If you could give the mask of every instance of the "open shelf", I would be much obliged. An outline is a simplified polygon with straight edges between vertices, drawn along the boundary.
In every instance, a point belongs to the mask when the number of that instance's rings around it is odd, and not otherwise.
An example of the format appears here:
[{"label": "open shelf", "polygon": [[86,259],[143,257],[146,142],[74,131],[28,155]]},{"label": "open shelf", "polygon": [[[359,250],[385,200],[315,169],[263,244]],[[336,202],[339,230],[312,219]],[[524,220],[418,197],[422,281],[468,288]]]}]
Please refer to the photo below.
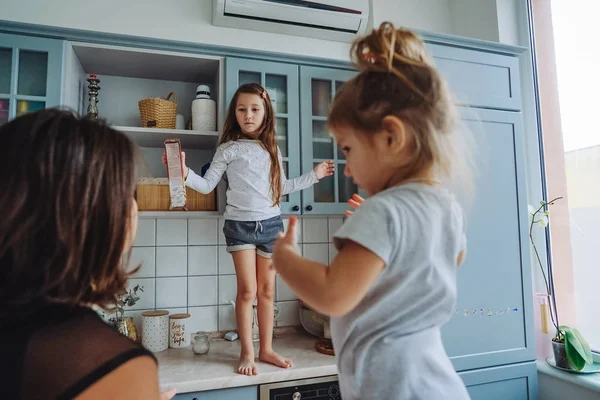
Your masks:
[{"label": "open shelf", "polygon": [[216,131],[210,131],[206,132],[191,130],[171,129],[149,128],[125,126],[112,126],[113,128],[126,134],[136,143],[142,147],[162,147],[166,138],[180,138],[183,149],[189,148],[196,149],[213,149],[216,145],[220,133]]}]

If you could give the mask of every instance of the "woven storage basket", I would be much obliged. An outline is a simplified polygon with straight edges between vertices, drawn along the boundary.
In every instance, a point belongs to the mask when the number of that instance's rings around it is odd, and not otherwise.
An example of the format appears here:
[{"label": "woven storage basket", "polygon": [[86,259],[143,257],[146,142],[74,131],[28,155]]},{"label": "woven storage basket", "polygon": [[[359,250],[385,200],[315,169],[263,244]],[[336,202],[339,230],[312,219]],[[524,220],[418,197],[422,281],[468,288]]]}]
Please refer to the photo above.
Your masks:
[{"label": "woven storage basket", "polygon": [[175,129],[176,125],[177,103],[177,98],[175,92],[170,92],[165,99],[159,98],[148,98],[138,101],[141,123],[142,127],[158,128],[171,129]]},{"label": "woven storage basket", "polygon": [[[170,193],[167,178],[158,178],[154,179],[150,178],[144,178],[137,184],[137,202],[139,211],[173,211],[169,209],[170,203]],[[187,207],[188,211],[217,211],[216,196],[216,190],[208,194],[202,194],[190,188],[186,187],[186,193]],[[162,182],[167,180],[167,184]]]}]

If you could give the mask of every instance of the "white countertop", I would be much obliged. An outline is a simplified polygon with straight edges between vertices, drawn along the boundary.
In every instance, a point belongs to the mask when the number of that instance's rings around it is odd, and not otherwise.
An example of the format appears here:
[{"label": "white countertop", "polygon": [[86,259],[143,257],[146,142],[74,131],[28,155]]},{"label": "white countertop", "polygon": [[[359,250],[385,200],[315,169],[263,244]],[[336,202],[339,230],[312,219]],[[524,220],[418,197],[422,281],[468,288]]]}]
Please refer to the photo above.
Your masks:
[{"label": "white countertop", "polygon": [[[250,377],[238,374],[236,369],[240,351],[240,341],[229,342],[222,339],[212,340],[209,353],[205,355],[195,355],[191,347],[183,349],[171,349],[155,354],[159,363],[159,374],[161,391],[175,387],[178,393],[213,390],[275,382],[333,375],[338,375],[334,357],[316,352],[314,345],[318,339],[305,333],[290,333],[274,339],[273,348],[282,355],[292,359],[293,367],[289,369],[283,369],[257,360],[258,375]],[[255,350],[258,355],[258,343],[255,343]]]}]

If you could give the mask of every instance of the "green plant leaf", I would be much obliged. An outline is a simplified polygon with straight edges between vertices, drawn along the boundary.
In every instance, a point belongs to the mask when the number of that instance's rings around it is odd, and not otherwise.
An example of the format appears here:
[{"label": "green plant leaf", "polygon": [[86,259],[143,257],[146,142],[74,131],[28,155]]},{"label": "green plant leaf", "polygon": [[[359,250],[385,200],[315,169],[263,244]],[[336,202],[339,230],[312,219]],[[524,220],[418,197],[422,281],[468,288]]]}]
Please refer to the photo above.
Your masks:
[{"label": "green plant leaf", "polygon": [[583,369],[585,365],[585,361],[580,355],[573,345],[573,343],[569,340],[569,336],[574,337],[571,332],[571,334],[566,336],[565,345],[566,352],[568,360],[572,367],[579,371]]},{"label": "green plant leaf", "polygon": [[577,371],[581,371],[585,365],[585,360],[582,356],[583,348],[581,344],[573,332],[569,329],[565,334],[565,349],[567,353],[567,357],[571,366],[577,370]]},{"label": "green plant leaf", "polygon": [[582,348],[582,352],[580,352],[581,357],[584,359],[587,364],[592,365],[593,365],[593,359],[591,349],[588,343],[577,329],[573,328],[572,332],[575,337],[579,342],[580,343]]},{"label": "green plant leaf", "polygon": [[560,327],[559,325],[559,330],[564,333],[571,330],[571,328],[567,326],[563,325],[561,325]]}]

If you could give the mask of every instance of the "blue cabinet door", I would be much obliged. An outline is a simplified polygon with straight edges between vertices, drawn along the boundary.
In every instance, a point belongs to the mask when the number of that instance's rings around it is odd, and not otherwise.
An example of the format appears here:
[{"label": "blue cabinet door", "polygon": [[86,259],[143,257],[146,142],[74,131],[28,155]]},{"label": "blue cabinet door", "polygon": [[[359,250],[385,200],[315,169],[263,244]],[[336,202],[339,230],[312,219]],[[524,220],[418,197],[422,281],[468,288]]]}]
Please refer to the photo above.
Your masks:
[{"label": "blue cabinet door", "polygon": [[63,68],[64,41],[60,40],[5,34],[0,34],[0,124],[26,113],[46,108],[58,106],[61,101],[62,74]]},{"label": "blue cabinet door", "polygon": [[537,368],[535,362],[503,366],[497,367],[465,372],[459,374],[463,380],[471,397],[472,400],[536,400],[538,391],[537,378]]},{"label": "blue cabinet door", "polygon": [[521,114],[513,112],[469,109],[463,111],[463,119],[475,139],[477,154],[477,173],[474,198],[466,213],[468,219],[467,230],[467,258],[458,271],[458,298],[455,313],[452,318],[442,329],[445,348],[458,371],[496,365],[535,360],[532,287],[528,233],[528,214]]},{"label": "blue cabinet door", "polygon": [[251,400],[258,400],[258,391],[257,386],[247,386],[245,387],[241,387],[219,390],[214,390],[201,392],[187,393],[176,395],[174,400]]},{"label": "blue cabinet door", "polygon": [[478,107],[519,111],[521,107],[521,102],[519,72],[519,62],[516,57],[491,53],[484,50],[479,51],[435,44],[428,44],[427,48],[434,58],[435,64],[447,81],[452,91],[456,96],[460,104]]},{"label": "blue cabinet door", "polygon": [[351,179],[344,176],[345,159],[343,153],[338,149],[335,141],[330,135],[326,126],[326,121],[329,108],[334,95],[344,82],[355,76],[356,72],[347,70],[301,66],[300,71],[301,121],[302,165],[303,170],[307,171],[323,160],[332,160],[335,164],[336,170],[333,177],[326,177],[312,187],[302,192],[303,215],[322,214],[343,214],[348,207],[347,201],[358,189]]},{"label": "blue cabinet door", "polygon": [[[275,111],[277,140],[283,156],[285,173],[288,178],[293,178],[301,175],[300,163],[299,114],[298,65],[253,60],[231,57],[226,59],[226,100],[228,105],[239,85],[246,83],[258,83],[268,91]],[[297,192],[282,197],[281,210],[283,214],[300,214],[301,206],[301,194]]]}]

